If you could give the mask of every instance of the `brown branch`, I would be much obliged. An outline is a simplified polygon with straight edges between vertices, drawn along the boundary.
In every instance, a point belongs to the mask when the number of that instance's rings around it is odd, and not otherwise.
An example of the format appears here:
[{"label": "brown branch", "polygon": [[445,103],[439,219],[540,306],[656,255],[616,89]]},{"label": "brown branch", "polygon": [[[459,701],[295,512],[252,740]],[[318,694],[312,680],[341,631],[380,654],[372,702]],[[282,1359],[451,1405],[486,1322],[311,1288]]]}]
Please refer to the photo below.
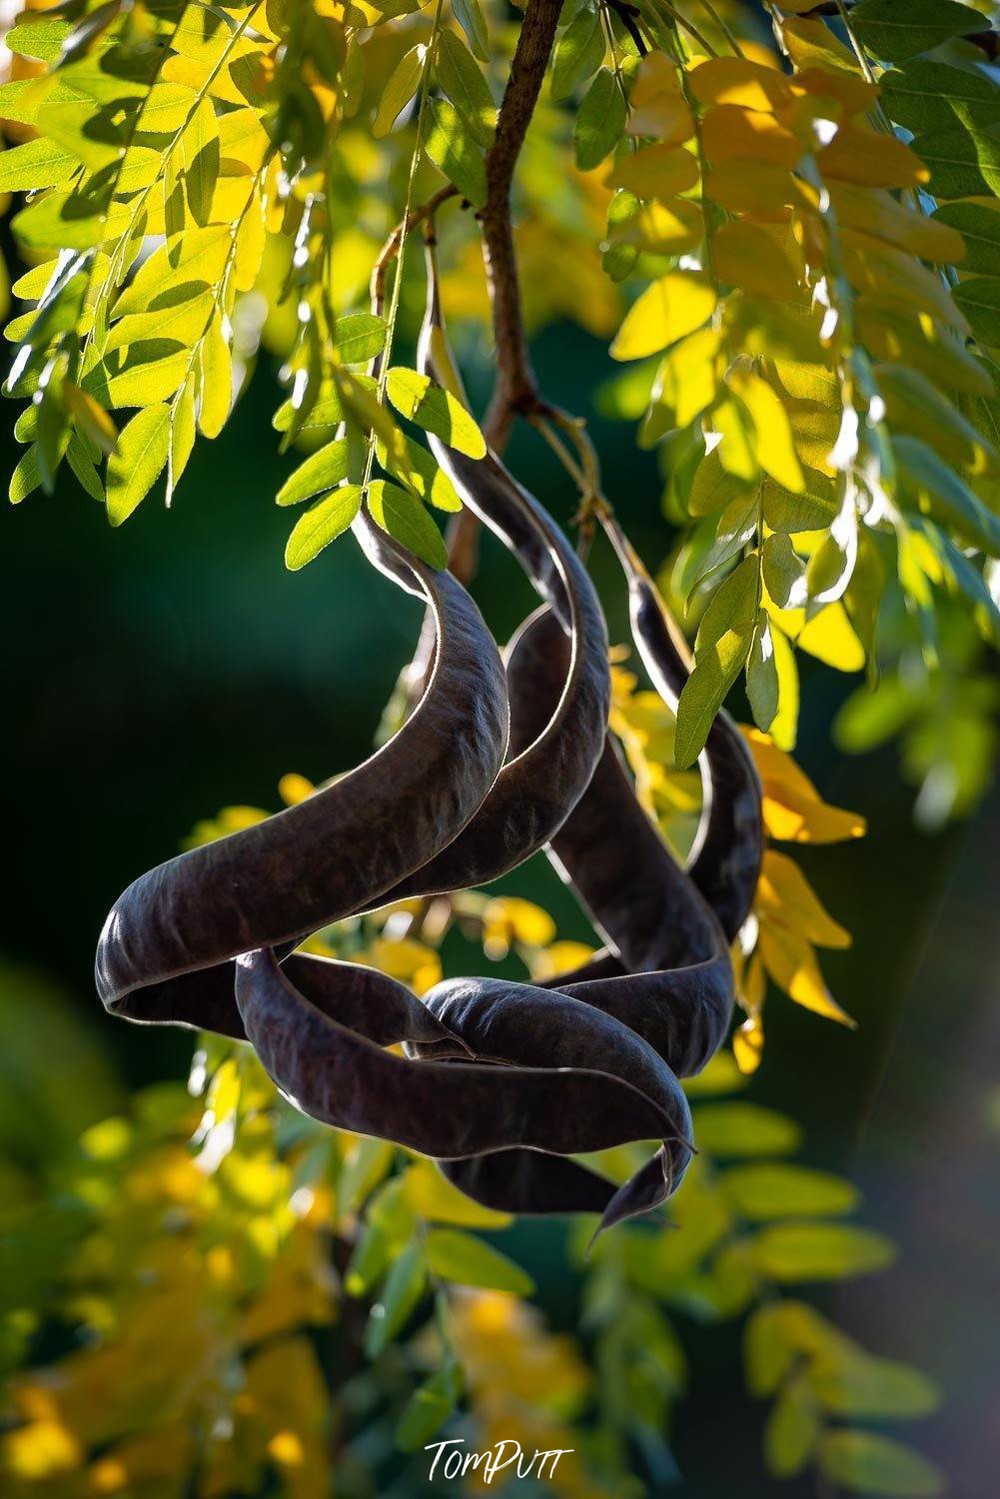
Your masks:
[{"label": "brown branch", "polygon": [[492,305],[497,368],[494,390],[484,426],[486,438],[497,451],[502,450],[515,416],[536,409],[539,399],[524,332],[511,219],[510,193],[515,167],[535,108],[553,46],[562,0],[528,0],[497,123],[495,139],[486,156],[487,198],[480,216],[487,273]]}]

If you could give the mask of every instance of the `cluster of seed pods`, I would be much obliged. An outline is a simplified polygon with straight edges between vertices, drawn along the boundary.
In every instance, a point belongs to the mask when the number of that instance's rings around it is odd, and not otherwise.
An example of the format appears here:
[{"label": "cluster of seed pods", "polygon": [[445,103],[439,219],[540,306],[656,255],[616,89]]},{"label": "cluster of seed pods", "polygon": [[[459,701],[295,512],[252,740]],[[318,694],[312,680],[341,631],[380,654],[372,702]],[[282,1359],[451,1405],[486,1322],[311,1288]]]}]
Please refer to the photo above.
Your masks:
[{"label": "cluster of seed pods", "polygon": [[[169,860],[135,881],[115,903],[101,935],[96,964],[97,988],[108,1010],[133,1021],[189,1025],[251,1042],[278,1088],[298,1109],[328,1124],[387,1139],[434,1158],[456,1186],[486,1205],[517,1213],[599,1212],[602,1228],[657,1206],[678,1186],[692,1153],[690,1112],[678,1079],[702,1069],[726,1036],[734,997],[728,946],[748,914],[760,865],[762,838],[759,783],[742,738],[724,714],[715,723],[700,764],[705,795],[699,834],[685,870],[674,858],[643,810],[607,730],[610,691],[607,636],[601,607],[588,574],[556,523],[491,454],[472,460],[432,438],[435,455],[466,503],[520,560],[542,603],[501,655],[475,603],[453,576],[425,565],[360,513],[354,530],[374,566],[424,602],[434,630],[422,698],[396,736],[356,770],[261,823]],[[482,977],[444,980],[418,1000],[402,984],[371,968],[296,952],[296,945],[322,926],[399,901],[488,884],[543,848],[584,907],[606,946],[583,968],[542,985]],[[633,640],[658,692],[674,706],[688,670],[686,647],[625,538],[611,528],[628,584]],[[663,1144],[621,1188],[572,1157],[651,1138]],[[443,384],[453,383],[431,259],[428,305],[420,347],[422,369]]]}]

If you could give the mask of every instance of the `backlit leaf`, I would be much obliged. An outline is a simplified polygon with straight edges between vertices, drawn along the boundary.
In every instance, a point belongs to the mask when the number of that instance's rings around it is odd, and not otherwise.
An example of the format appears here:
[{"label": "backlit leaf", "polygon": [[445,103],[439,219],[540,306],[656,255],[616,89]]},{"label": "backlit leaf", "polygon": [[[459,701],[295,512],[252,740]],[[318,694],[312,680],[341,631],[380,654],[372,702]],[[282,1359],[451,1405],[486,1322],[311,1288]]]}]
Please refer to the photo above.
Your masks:
[{"label": "backlit leaf", "polygon": [[447,550],[440,533],[421,502],[405,490],[388,481],[376,480],[369,487],[368,501],[372,516],[376,523],[424,561],[435,567],[444,568],[447,564]]},{"label": "backlit leaf", "polygon": [[387,373],[387,393],[391,402],[402,415],[435,435],[454,448],[472,458],[482,458],[486,451],[485,442],[473,418],[453,395],[432,383],[427,376],[402,367],[395,367]]},{"label": "backlit leaf", "polygon": [[311,561],[328,545],[351,526],[361,506],[361,485],[351,484],[341,486],[312,506],[296,523],[289,537],[285,553],[286,568],[296,572]]},{"label": "backlit leaf", "polygon": [[482,207],[486,198],[486,176],[482,150],[471,139],[462,119],[452,105],[443,100],[431,99],[428,103],[428,125],[425,140],[426,154],[467,200],[476,207]]},{"label": "backlit leaf", "polygon": [[612,357],[622,361],[640,358],[656,353],[702,326],[712,314],[716,304],[716,294],[707,282],[693,273],[683,272],[668,272],[645,290],[630,309],[611,346]]},{"label": "backlit leaf", "polygon": [[580,106],[574,128],[574,146],[577,165],[582,170],[590,170],[598,166],[613,149],[622,136],[626,118],[626,106],[616,78],[609,69],[601,68],[594,78]]},{"label": "backlit leaf", "polygon": [[118,526],[129,517],[152,487],[167,461],[170,432],[170,409],[163,405],[154,405],[137,413],[120,432],[116,451],[109,458],[107,480],[107,513],[112,526]]},{"label": "backlit leaf", "polygon": [[535,1285],[527,1273],[506,1256],[473,1236],[454,1230],[440,1229],[429,1232],[426,1239],[427,1263],[432,1273],[449,1282],[502,1291],[521,1296],[531,1295]]}]

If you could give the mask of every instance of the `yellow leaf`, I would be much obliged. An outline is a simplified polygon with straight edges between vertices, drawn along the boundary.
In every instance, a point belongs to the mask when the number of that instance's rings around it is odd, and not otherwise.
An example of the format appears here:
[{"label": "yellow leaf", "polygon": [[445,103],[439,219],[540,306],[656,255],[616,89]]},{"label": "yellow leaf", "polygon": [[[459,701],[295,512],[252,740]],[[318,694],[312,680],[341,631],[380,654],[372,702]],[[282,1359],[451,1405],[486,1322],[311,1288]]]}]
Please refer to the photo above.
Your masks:
[{"label": "yellow leaf", "polygon": [[745,220],[733,220],[722,225],[713,236],[712,247],[715,271],[722,280],[757,295],[783,300],[793,300],[798,293],[799,279],[783,249],[779,246],[774,235],[758,225]]},{"label": "yellow leaf", "polygon": [[795,73],[795,83],[810,95],[821,100],[833,99],[842,105],[846,114],[851,116],[865,113],[873,107],[879,93],[878,86],[854,74],[821,66],[812,66]]},{"label": "yellow leaf", "polygon": [[644,251],[656,254],[675,254],[691,248],[699,242],[703,232],[703,221],[700,207],[686,200],[680,199],[667,206],[654,201],[643,203],[631,217],[612,227],[609,236],[613,243],[631,244]]},{"label": "yellow leaf", "polygon": [[837,601],[822,610],[803,626],[795,637],[796,646],[843,673],[861,671],[865,663],[865,651],[851,624],[842,603]]},{"label": "yellow leaf", "polygon": [[795,449],[788,413],[777,394],[759,375],[743,369],[735,369],[728,377],[729,386],[749,413],[754,429],[751,444],[760,467],[791,493],[802,493],[805,488],[805,480]]},{"label": "yellow leaf", "polygon": [[662,144],[656,144],[621,158],[605,180],[608,187],[623,188],[633,192],[639,197],[667,199],[694,187],[699,179],[698,163],[692,153],[682,147]]},{"label": "yellow leaf", "polygon": [[809,942],[774,926],[763,925],[760,932],[759,945],[763,962],[773,980],[797,1003],[818,1014],[854,1029],[856,1023],[834,1000],[827,987],[817,964],[814,952]]},{"label": "yellow leaf", "polygon": [[702,104],[731,104],[758,111],[774,111],[788,107],[795,97],[792,83],[776,70],[743,58],[719,57],[698,64],[689,73],[689,83],[695,98]]},{"label": "yellow leaf", "polygon": [[756,898],[765,912],[815,945],[833,948],[845,948],[851,945],[851,934],[828,915],[799,866],[784,854],[769,848],[765,853]]},{"label": "yellow leaf", "polygon": [[691,138],[695,128],[694,119],[681,91],[676,66],[662,51],[652,51],[641,60],[629,100],[630,110],[627,128],[628,133],[640,136],[655,136],[664,145],[679,145]]},{"label": "yellow leaf", "polygon": [[633,304],[611,346],[611,356],[618,360],[638,359],[657,353],[676,341],[701,327],[711,315],[716,305],[716,294],[705,279],[693,273],[676,271],[668,273],[653,283]]},{"label": "yellow leaf", "polygon": [[513,1221],[510,1215],[480,1205],[469,1198],[444,1177],[436,1166],[428,1160],[419,1160],[403,1174],[403,1189],[405,1198],[414,1212],[429,1221],[442,1222],[464,1227],[501,1228]]},{"label": "yellow leaf", "polygon": [[8,1433],[4,1438],[1,1449],[4,1469],[16,1480],[31,1483],[54,1479],[79,1467],[84,1455],[79,1442],[73,1433],[55,1419],[36,1421]]},{"label": "yellow leaf", "polygon": [[580,967],[593,956],[594,949],[586,944],[568,940],[555,942],[539,952],[532,962],[531,969],[533,978],[539,981],[550,979],[564,973],[568,973]]},{"label": "yellow leaf", "polygon": [[782,39],[789,56],[797,69],[805,71],[813,67],[827,68],[851,74],[859,74],[859,64],[851,51],[840,41],[823,21],[798,16],[782,22]]},{"label": "yellow leaf", "polygon": [[484,949],[489,957],[503,957],[513,942],[521,943],[530,947],[547,947],[556,937],[556,928],[553,919],[544,909],[524,899],[513,897],[499,897],[489,901],[483,914],[484,932]]},{"label": "yellow leaf", "polygon": [[763,1023],[758,1014],[748,1018],[733,1034],[732,1045],[733,1054],[741,1074],[750,1076],[757,1071],[763,1056],[764,1040]]},{"label": "yellow leaf", "polygon": [[749,214],[765,222],[782,222],[788,218],[788,208],[795,207],[812,211],[816,209],[818,202],[816,191],[787,169],[768,163],[759,163],[733,158],[707,171],[704,187],[706,197],[731,213]]},{"label": "yellow leaf", "polygon": [[772,639],[775,663],[778,679],[778,709],[769,731],[776,745],[786,751],[793,749],[796,743],[800,700],[798,670],[794,652],[787,636],[772,623]]},{"label": "yellow leaf", "polygon": [[744,728],[743,732],[751,750],[763,787],[765,830],[769,836],[782,841],[809,843],[830,843],[863,836],[866,830],[865,820],[861,816],[824,803],[814,785],[790,756],[774,743],[772,736],[752,728]]},{"label": "yellow leaf", "polygon": [[737,480],[747,483],[755,482],[759,477],[759,471],[750,438],[749,425],[745,412],[732,399],[725,399],[718,402],[711,415],[711,426],[721,439],[712,451],[724,472]]},{"label": "yellow leaf", "polygon": [[305,800],[315,792],[316,788],[314,784],[305,777],[296,773],[286,773],[280,780],[278,784],[278,792],[283,802],[288,806],[295,805]]},{"label": "yellow leaf", "polygon": [[679,342],[664,358],[659,370],[654,394],[659,403],[673,411],[677,427],[684,428],[716,399],[718,380],[718,363],[721,335],[713,329],[702,329]]},{"label": "yellow leaf", "polygon": [[788,169],[795,166],[803,152],[802,144],[793,133],[772,114],[731,104],[722,104],[710,109],[703,118],[701,139],[706,158],[712,166],[737,158],[751,159],[755,164],[764,163]]},{"label": "yellow leaf", "polygon": [[959,263],[966,256],[963,236],[954,228],[913,209],[898,201],[885,191],[843,183],[831,183],[829,188],[831,204],[842,229],[856,229],[923,259],[950,264]]},{"label": "yellow leaf", "polygon": [[850,125],[841,125],[834,139],[817,153],[817,164],[825,180],[837,180],[878,188],[915,188],[929,181],[930,173],[912,149],[894,136],[880,134],[869,128]]},{"label": "yellow leaf", "polygon": [[887,302],[913,308],[920,314],[931,314],[944,324],[962,335],[969,335],[969,325],[943,282],[916,258],[878,238],[856,230],[844,229],[841,234],[846,268],[858,293],[872,293]]}]

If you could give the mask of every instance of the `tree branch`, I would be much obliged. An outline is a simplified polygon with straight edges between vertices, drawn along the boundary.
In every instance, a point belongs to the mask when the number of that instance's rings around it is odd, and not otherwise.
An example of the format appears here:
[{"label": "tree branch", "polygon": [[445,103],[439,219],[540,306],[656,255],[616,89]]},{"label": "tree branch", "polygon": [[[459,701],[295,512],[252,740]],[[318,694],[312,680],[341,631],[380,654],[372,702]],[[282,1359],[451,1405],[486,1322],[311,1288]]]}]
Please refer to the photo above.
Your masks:
[{"label": "tree branch", "polygon": [[562,0],[528,0],[497,123],[495,139],[486,156],[487,200],[480,215],[487,275],[492,305],[498,375],[484,425],[486,438],[497,451],[503,448],[515,415],[535,410],[539,399],[524,332],[511,219],[510,193],[515,167],[535,108],[552,49]]}]

